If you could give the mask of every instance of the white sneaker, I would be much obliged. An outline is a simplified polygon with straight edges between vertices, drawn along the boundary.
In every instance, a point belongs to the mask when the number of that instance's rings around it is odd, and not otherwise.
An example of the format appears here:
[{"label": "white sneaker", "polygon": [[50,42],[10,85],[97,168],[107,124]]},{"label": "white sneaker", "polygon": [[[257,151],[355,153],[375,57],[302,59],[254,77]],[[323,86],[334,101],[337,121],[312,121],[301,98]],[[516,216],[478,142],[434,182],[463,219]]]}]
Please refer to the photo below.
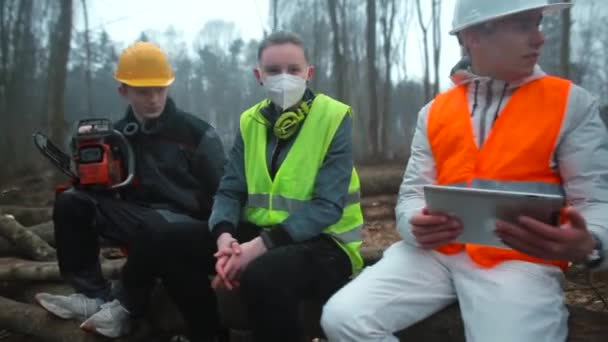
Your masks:
[{"label": "white sneaker", "polygon": [[124,308],[118,300],[113,300],[112,302],[106,303],[101,305],[101,309],[81,324],[80,328],[88,332],[96,333],[111,338],[116,338],[128,334],[131,329],[130,313]]},{"label": "white sneaker", "polygon": [[85,320],[100,310],[101,305],[103,301],[99,299],[89,298],[82,294],[78,293],[67,296],[61,295],[54,295],[47,293],[38,293],[35,297],[36,301],[46,310],[59,317],[65,319],[74,319]]}]

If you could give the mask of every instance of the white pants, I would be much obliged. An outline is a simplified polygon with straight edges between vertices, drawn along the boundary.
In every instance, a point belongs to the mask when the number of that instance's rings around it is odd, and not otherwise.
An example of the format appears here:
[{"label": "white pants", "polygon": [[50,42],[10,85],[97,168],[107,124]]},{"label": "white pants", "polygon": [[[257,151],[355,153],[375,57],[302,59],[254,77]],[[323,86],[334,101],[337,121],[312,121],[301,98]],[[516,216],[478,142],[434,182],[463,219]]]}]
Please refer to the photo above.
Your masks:
[{"label": "white pants", "polygon": [[330,341],[399,341],[393,334],[425,318],[458,300],[468,342],[561,342],[566,341],[568,313],[564,303],[563,285],[564,275],[558,267],[518,261],[503,262],[492,268],[481,268],[472,262],[465,252],[454,255],[446,255],[433,251],[428,251],[400,242],[391,246],[377,264],[367,268],[351,282],[339,291],[328,301],[323,310],[322,327]]}]

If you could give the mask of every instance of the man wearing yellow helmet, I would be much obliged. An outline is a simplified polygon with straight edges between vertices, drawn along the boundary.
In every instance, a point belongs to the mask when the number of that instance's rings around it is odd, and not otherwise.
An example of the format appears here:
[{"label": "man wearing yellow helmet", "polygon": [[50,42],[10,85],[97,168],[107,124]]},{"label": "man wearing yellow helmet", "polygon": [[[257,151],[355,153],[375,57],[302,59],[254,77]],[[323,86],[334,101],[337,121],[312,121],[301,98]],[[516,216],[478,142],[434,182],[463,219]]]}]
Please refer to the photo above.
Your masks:
[{"label": "man wearing yellow helmet", "polygon": [[[563,271],[571,261],[592,269],[606,268],[608,264],[605,257],[608,240],[608,135],[599,115],[597,100],[586,91],[567,80],[547,75],[536,65],[544,40],[540,25],[544,12],[569,7],[567,3],[550,3],[545,0],[457,0],[452,33],[457,35],[470,60],[470,66],[454,72],[452,78],[456,86],[437,97],[421,110],[396,210],[397,226],[403,240],[392,245],[377,264],[368,268],[330,299],[323,310],[322,325],[330,341],[398,341],[392,333],[406,328],[454,302],[459,301],[467,341],[478,342],[528,341],[549,342],[566,341],[568,316],[562,287]],[[515,222],[491,221],[464,227],[459,217],[430,211],[426,207],[423,186],[429,184],[565,195],[569,207],[563,211],[564,224],[559,227],[521,215]],[[501,247],[454,242],[464,230],[481,231],[489,228],[494,230]]]},{"label": "man wearing yellow helmet", "polygon": [[[115,124],[115,128],[126,136],[135,154],[135,179],[131,185],[117,192],[91,192],[73,188],[56,197],[53,216],[60,270],[65,279],[75,288],[76,294],[64,296],[42,293],[37,295],[37,300],[45,309],[62,318],[85,320],[80,328],[110,337],[116,337],[129,333],[130,319],[143,313],[156,277],[162,278],[164,285],[180,310],[184,312],[194,340],[205,341],[215,336],[218,324],[215,296],[206,277],[213,272],[213,255],[216,245],[211,238],[206,224],[223,169],[225,158],[221,142],[213,127],[196,117],[178,109],[167,93],[175,77],[164,52],[156,45],[146,42],[138,42],[125,49],[120,58],[115,78],[120,83],[119,92],[129,104],[124,118]],[[118,286],[112,291],[108,282],[103,278],[99,264],[99,236],[128,248],[129,254]],[[191,257],[181,250],[195,250],[208,260],[207,268],[197,273],[190,272],[186,261]],[[191,320],[192,302],[199,304],[197,321]],[[181,236],[195,236],[199,239],[181,240]],[[207,280],[207,286],[201,285],[200,279]]]}]

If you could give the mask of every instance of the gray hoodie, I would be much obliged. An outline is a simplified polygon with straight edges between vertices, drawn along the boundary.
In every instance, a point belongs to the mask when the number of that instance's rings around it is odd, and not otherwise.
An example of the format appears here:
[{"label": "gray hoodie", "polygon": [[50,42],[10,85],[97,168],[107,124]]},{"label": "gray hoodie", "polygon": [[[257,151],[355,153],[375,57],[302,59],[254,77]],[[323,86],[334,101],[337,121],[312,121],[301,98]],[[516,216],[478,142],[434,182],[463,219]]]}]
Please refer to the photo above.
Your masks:
[{"label": "gray hoodie", "polygon": [[[573,85],[569,91],[566,113],[551,160],[551,167],[561,175],[567,200],[585,217],[589,229],[602,241],[606,257],[600,269],[608,269],[608,132],[600,117],[597,100],[583,88]],[[398,230],[406,242],[416,245],[409,221],[411,217],[425,207],[423,185],[436,183],[436,171],[434,159],[427,136],[427,120],[432,101],[420,110],[411,150],[411,154],[400,189],[396,212]],[[521,86],[546,75],[537,65],[532,74],[524,79],[512,83],[475,75],[469,70],[457,70],[452,75],[452,81],[457,85],[466,84],[468,88],[467,93],[471,114],[471,121],[477,145],[482,146],[491,130],[495,119],[509,101],[513,93]]]}]

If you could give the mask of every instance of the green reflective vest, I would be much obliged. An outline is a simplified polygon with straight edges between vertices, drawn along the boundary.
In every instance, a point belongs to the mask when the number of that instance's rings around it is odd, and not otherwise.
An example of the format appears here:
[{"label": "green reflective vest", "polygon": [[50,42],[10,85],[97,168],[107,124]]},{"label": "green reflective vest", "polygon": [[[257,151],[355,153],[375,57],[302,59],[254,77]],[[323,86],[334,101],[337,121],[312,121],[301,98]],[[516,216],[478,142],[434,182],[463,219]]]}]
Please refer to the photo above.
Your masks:
[{"label": "green reflective vest", "polygon": [[[308,114],[288,154],[272,180],[270,176],[266,159],[268,122],[259,110],[269,103],[266,99],[242,113],[240,121],[240,129],[244,144],[245,171],[248,191],[248,197],[244,215],[245,220],[262,227],[269,227],[283,222],[288,216],[312,198],[316,177],[335,134],[345,115],[351,115],[350,107],[327,96],[318,94],[315,98]],[[353,168],[345,206],[340,220],[322,231],[333,237],[350,258],[354,274],[364,266],[359,250],[362,243],[361,236],[363,217],[360,204],[360,185],[357,171]]]}]

